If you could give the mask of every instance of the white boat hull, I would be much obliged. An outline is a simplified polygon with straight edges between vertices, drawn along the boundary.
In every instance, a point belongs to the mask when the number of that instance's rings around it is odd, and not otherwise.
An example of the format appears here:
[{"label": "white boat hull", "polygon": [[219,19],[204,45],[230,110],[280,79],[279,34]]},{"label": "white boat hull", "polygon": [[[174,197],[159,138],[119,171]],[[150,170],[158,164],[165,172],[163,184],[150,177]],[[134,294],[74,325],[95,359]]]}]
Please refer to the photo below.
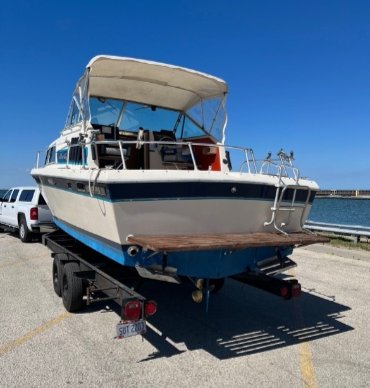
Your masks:
[{"label": "white boat hull", "polygon": [[[126,238],[130,235],[174,235],[276,232],[272,224],[264,226],[271,219],[275,187],[261,182],[252,183],[247,181],[225,182],[189,181],[179,189],[181,182],[162,182],[162,188],[158,190],[159,182],[151,183],[147,181],[135,182],[122,180],[111,183],[104,181],[95,182],[96,187],[104,187],[104,195],[95,195],[93,185],[73,182],[67,185],[70,189],[63,188],[66,177],[51,178],[40,177],[41,187],[58,226],[82,242],[121,264],[132,266],[145,262],[144,252],[135,258],[128,256],[127,251],[129,245]],[[190,262],[195,258],[206,256],[202,263],[203,271],[194,263],[187,264],[180,274],[199,276],[225,276],[225,271],[214,272],[214,267],[207,262],[220,259],[220,250],[206,253],[193,252],[171,254],[172,265],[179,269],[183,262]],[[280,212],[276,218],[276,225],[284,224],[284,230],[288,233],[301,231],[302,210],[304,211],[303,220],[307,217],[311,204],[306,207],[297,207],[296,211]],[[239,264],[233,269],[229,269],[229,275],[246,268],[253,255],[260,258],[269,257],[275,253],[271,248],[261,255],[262,248],[257,251],[245,250],[233,257]],[[255,192],[259,192],[262,198],[255,198]],[[183,189],[183,196],[175,192]],[[142,194],[144,185],[146,194]],[[229,198],[221,198],[222,194]],[[85,185],[85,190],[80,189]],[[203,196],[199,192],[205,192]]]}]

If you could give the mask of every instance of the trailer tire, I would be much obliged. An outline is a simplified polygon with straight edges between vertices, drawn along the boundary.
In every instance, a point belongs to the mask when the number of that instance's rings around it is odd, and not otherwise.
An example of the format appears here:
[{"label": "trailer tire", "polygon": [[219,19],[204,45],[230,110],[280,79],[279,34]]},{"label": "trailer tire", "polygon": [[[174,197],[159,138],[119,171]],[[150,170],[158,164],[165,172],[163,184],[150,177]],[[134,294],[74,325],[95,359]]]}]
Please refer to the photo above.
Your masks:
[{"label": "trailer tire", "polygon": [[54,290],[57,296],[61,297],[62,295],[62,285],[61,287],[62,280],[62,276],[63,266],[61,262],[58,258],[54,257],[53,261],[52,270],[53,284]]},{"label": "trailer tire", "polygon": [[22,242],[27,243],[25,242],[30,242],[32,238],[32,232],[29,231],[26,220],[24,216],[21,216],[19,220],[19,236]]},{"label": "trailer tire", "polygon": [[75,262],[70,262],[63,265],[61,288],[63,304],[68,312],[73,312],[77,311],[82,308],[83,302],[83,283],[82,279],[74,275],[74,273],[80,271],[79,265]]}]

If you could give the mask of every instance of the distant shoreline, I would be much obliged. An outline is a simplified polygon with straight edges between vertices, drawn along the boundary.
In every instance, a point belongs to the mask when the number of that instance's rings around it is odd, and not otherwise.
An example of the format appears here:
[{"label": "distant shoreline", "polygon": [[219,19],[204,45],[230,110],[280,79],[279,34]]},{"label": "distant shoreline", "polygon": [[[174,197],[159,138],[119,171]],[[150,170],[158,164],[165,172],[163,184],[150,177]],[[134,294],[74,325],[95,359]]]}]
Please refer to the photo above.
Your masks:
[{"label": "distant shoreline", "polygon": [[316,196],[322,198],[360,198],[369,199],[370,197],[370,189],[322,189],[317,192]]},{"label": "distant shoreline", "polygon": [[316,197],[316,199],[346,199],[365,200],[370,200],[370,196],[349,196],[331,195],[323,195],[317,194]]},{"label": "distant shoreline", "polygon": [[370,196],[353,197],[345,195],[316,195],[316,199],[370,199]]}]

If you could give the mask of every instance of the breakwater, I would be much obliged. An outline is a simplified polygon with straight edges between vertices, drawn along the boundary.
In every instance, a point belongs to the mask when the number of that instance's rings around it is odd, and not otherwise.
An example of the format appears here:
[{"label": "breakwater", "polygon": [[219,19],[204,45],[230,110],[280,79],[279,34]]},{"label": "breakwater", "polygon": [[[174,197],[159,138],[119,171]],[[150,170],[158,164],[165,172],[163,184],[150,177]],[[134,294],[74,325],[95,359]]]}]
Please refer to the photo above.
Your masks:
[{"label": "breakwater", "polygon": [[356,198],[370,198],[370,190],[361,190],[357,189],[345,190],[330,190],[326,189],[324,190],[320,190],[316,193],[317,197],[325,197],[329,198],[342,197],[349,198],[347,197]]}]

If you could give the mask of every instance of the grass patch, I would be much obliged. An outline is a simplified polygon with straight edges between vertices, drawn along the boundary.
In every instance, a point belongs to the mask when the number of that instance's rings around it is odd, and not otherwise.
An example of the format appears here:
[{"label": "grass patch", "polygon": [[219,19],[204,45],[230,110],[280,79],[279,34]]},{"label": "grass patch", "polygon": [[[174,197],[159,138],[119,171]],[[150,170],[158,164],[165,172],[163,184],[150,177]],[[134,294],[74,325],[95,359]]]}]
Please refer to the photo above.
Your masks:
[{"label": "grass patch", "polygon": [[354,238],[348,237],[335,236],[331,235],[327,235],[325,236],[330,238],[330,242],[329,244],[333,246],[351,249],[358,249],[368,251],[370,251],[370,244],[366,239],[358,242],[355,242]]}]

